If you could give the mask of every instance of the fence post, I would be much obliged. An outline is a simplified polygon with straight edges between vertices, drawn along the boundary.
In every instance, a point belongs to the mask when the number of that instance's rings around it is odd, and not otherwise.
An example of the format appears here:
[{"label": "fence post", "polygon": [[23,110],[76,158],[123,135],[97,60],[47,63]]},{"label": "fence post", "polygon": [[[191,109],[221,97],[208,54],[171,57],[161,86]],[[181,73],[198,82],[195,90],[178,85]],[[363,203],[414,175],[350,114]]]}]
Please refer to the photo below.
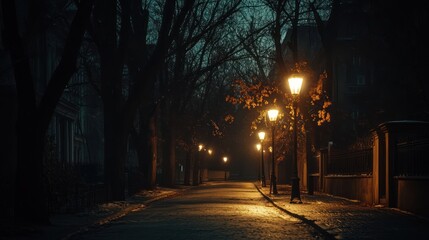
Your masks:
[{"label": "fence post", "polygon": [[324,168],[323,162],[326,155],[326,150],[324,149],[320,149],[320,153],[318,161],[318,165],[319,179],[319,191],[322,192],[323,192],[323,185],[324,175],[323,166]]},{"label": "fence post", "polygon": [[319,173],[320,183],[319,181],[320,186],[320,188],[319,186],[321,192],[325,192],[325,177],[327,172],[327,168],[330,156],[332,145],[333,147],[333,143],[331,140],[328,144],[327,148],[321,149],[321,151],[319,163]]},{"label": "fence post", "polygon": [[380,140],[378,134],[379,134],[376,130],[372,130],[371,132],[373,140],[373,162],[372,171],[373,191],[373,204],[380,204],[380,156],[380,147],[381,149]]},{"label": "fence post", "polygon": [[394,173],[395,175],[396,143],[396,138],[397,138],[396,134],[398,127],[402,124],[399,122],[386,122],[378,126],[381,131],[380,136],[382,134],[385,145],[384,155],[385,159],[385,191],[386,203],[388,207],[397,207],[397,187],[395,186]]}]

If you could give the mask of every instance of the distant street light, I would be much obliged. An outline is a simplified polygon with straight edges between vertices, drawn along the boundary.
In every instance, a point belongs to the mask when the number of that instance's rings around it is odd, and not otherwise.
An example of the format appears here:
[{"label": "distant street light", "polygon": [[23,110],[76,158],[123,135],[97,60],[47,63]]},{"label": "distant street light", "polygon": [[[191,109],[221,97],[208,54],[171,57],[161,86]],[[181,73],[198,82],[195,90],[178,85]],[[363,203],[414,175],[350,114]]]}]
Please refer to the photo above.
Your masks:
[{"label": "distant street light", "polygon": [[298,174],[298,170],[297,163],[298,165],[297,154],[298,154],[297,147],[297,120],[298,96],[299,96],[303,80],[303,77],[293,76],[288,79],[288,81],[291,93],[293,97],[293,135],[294,141],[293,162],[292,189],[290,203],[295,203],[294,200],[297,199],[298,203],[302,203],[300,195],[300,189],[299,182],[300,180]]},{"label": "distant street light", "polygon": [[223,159],[225,166],[225,174],[224,179],[226,182],[227,178],[227,163],[228,159],[225,155],[223,158]]},{"label": "distant street light", "polygon": [[261,183],[262,187],[266,187],[265,178],[264,160],[264,156],[263,151],[264,153],[263,143],[265,136],[265,132],[262,131],[258,133],[258,136],[261,142]]},{"label": "distant street light", "polygon": [[[261,174],[260,176],[261,169],[261,165],[259,161],[258,168],[258,179],[256,180],[260,181],[261,179]],[[259,142],[257,145],[256,143],[256,147],[259,153],[260,150],[261,152],[261,145]]]},{"label": "distant street light", "polygon": [[279,111],[276,109],[270,109],[268,112],[268,116],[272,126],[272,152],[271,157],[272,155],[271,170],[271,174],[270,189],[270,193],[277,194],[278,194],[276,183],[275,168],[274,148],[274,144],[275,136],[274,138],[275,130],[275,123],[277,119],[278,113]]}]

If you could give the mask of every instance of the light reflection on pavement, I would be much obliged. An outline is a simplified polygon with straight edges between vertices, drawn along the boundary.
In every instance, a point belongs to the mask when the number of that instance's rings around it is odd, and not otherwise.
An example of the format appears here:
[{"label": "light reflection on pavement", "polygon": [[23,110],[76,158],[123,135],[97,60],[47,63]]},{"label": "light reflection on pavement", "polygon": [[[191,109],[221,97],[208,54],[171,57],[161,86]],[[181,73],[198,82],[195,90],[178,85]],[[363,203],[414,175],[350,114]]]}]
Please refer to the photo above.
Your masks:
[{"label": "light reflection on pavement", "polygon": [[76,239],[173,239],[177,240],[186,239],[313,239],[319,239],[318,234],[310,227],[280,211],[264,199],[252,183],[234,182],[218,182],[216,183],[207,183],[199,187],[195,188],[180,196],[154,203],[147,208],[130,214],[101,228],[87,232],[76,237]]}]

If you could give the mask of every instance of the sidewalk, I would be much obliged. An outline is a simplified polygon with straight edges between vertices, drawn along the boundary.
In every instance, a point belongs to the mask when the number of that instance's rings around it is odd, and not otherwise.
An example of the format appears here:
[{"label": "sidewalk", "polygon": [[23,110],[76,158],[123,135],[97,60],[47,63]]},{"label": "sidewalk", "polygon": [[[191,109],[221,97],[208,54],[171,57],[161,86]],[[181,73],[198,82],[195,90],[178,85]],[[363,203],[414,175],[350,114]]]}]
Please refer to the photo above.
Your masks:
[{"label": "sidewalk", "polygon": [[[400,210],[388,208],[366,206],[356,201],[315,192],[314,195],[309,195],[305,192],[301,191],[302,204],[289,204],[291,189],[290,185],[277,185],[278,195],[270,195],[269,186],[262,188],[259,183],[255,183],[255,187],[259,190],[264,197],[280,210],[314,228],[323,235],[325,239],[429,239],[429,220]],[[32,240],[51,239],[61,239],[66,240],[77,239],[78,234],[94,228],[98,228],[124,216],[128,213],[142,209],[155,201],[179,195],[193,186],[178,186],[178,188],[158,188],[153,191],[143,191],[121,202],[114,202],[103,204],[89,211],[73,214],[61,214],[51,216],[51,226],[35,226],[16,229],[12,226],[1,226],[0,231],[0,239]]]},{"label": "sidewalk", "polygon": [[17,227],[12,225],[1,226],[0,231],[0,240],[4,239],[25,240],[29,239],[34,240],[60,239],[64,240],[73,239],[78,234],[94,228],[98,228],[124,216],[131,212],[140,210],[151,204],[153,202],[158,200],[176,196],[188,189],[192,186],[179,186],[176,188],[166,188],[158,187],[154,190],[150,191],[142,191],[130,197],[124,201],[113,202],[102,204],[87,211],[73,214],[57,214],[50,217],[51,225],[47,226],[35,226]]},{"label": "sidewalk", "polygon": [[274,195],[269,193],[270,189],[268,182],[267,187],[261,187],[259,183],[255,183],[256,188],[263,194],[265,198],[271,202],[282,211],[312,226],[328,239],[428,239],[429,235],[429,220],[397,209],[378,207],[366,206],[356,201],[315,192],[314,195],[309,195],[305,192],[301,191],[301,196],[302,204],[290,204],[291,185],[277,185],[278,194]]}]

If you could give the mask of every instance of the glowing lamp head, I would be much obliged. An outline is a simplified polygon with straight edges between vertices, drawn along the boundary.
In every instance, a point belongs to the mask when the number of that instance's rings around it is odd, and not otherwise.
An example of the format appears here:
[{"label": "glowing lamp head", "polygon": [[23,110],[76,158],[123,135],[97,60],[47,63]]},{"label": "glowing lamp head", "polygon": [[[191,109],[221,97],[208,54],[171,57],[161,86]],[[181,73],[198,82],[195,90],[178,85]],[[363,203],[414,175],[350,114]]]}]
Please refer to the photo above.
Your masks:
[{"label": "glowing lamp head", "polygon": [[290,89],[292,95],[299,95],[301,88],[303,80],[303,78],[301,77],[293,76],[289,78],[288,81]]},{"label": "glowing lamp head", "polygon": [[228,159],[227,157],[223,157],[224,164],[225,163],[229,160]]},{"label": "glowing lamp head", "polygon": [[261,141],[263,141],[265,137],[265,132],[262,131],[258,133],[258,136]]},{"label": "glowing lamp head", "polygon": [[261,149],[261,144],[256,144],[256,147],[259,152]]},{"label": "glowing lamp head", "polygon": [[200,152],[203,148],[203,145],[201,144],[199,144],[198,149]]},{"label": "glowing lamp head", "polygon": [[211,155],[212,154],[212,150],[210,149],[208,149],[208,154]]},{"label": "glowing lamp head", "polygon": [[270,121],[273,122],[275,122],[277,118],[279,111],[276,109],[270,109],[268,112],[268,116]]}]

